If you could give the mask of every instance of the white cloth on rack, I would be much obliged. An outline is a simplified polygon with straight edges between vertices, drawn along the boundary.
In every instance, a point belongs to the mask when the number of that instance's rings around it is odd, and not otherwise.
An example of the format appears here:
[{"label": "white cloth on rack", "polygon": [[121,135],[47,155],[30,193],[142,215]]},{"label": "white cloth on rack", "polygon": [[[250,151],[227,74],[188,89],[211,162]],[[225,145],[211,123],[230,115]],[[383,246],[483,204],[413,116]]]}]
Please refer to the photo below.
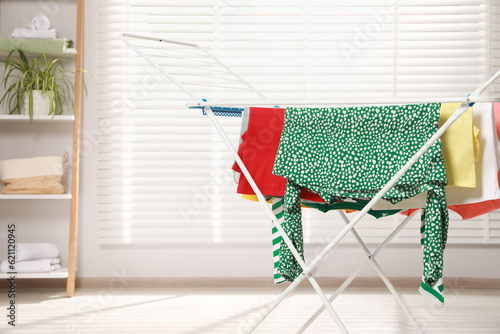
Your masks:
[{"label": "white cloth on rack", "polygon": [[[468,204],[481,202],[491,200],[500,199],[500,191],[498,181],[498,172],[500,164],[500,143],[497,135],[493,107],[493,103],[476,103],[473,107],[473,114],[474,124],[478,126],[480,130],[479,138],[480,144],[479,160],[476,164],[476,188],[467,188],[452,186],[445,187],[447,195],[448,205]],[[403,209],[420,208],[425,207],[426,199],[426,193],[423,193],[394,205],[386,201],[381,200],[376,203],[373,209],[383,210],[390,209]]]},{"label": "white cloth on rack", "polygon": [[60,262],[60,258],[45,258],[47,259],[42,259],[26,261],[16,261],[12,268],[7,259],[2,262],[0,266],[1,272],[32,273],[50,272],[61,268]]},{"label": "white cloth on rack", "polygon": [[50,258],[57,258],[59,255],[59,251],[58,247],[54,244],[50,243],[18,243],[16,249],[16,262],[41,259]]}]

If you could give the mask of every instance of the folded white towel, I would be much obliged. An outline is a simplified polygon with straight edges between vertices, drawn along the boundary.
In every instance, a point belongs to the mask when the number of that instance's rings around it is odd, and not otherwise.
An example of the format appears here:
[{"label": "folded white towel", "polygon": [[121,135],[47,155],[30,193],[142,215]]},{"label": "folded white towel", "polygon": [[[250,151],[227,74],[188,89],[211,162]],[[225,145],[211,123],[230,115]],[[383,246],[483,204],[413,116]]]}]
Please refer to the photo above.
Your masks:
[{"label": "folded white towel", "polygon": [[40,259],[53,258],[57,258],[59,255],[59,251],[57,246],[51,243],[18,243],[16,251],[16,262],[23,261]]},{"label": "folded white towel", "polygon": [[43,39],[53,39],[57,38],[58,35],[56,30],[54,29],[40,30],[25,28],[14,28],[12,35],[13,38],[22,38]]},{"label": "folded white towel", "polygon": [[0,266],[0,270],[3,272],[31,273],[50,272],[61,268],[61,266],[57,263],[61,263],[59,258],[52,259],[48,258],[46,259],[42,259],[27,261],[18,261],[14,264],[14,268],[10,268],[10,265],[7,259],[2,262]]},{"label": "folded white towel", "polygon": [[37,15],[33,20],[33,24],[36,30],[48,30],[50,27],[50,21],[46,16],[42,15]]}]

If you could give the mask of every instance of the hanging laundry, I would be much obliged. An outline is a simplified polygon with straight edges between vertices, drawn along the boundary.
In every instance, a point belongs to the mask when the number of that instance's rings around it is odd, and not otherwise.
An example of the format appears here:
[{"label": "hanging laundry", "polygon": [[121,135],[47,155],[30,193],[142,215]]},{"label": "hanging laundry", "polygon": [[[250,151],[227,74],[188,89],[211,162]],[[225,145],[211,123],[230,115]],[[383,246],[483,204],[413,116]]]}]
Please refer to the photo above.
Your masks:
[{"label": "hanging laundry", "polygon": [[[287,281],[279,274],[278,269],[280,261],[280,249],[282,241],[282,237],[274,225],[272,228],[272,241],[273,259],[274,269],[273,273],[274,283],[277,284]],[[284,199],[275,197],[272,201],[272,209],[273,213],[276,217],[277,220],[280,225],[283,223],[284,209]]]},{"label": "hanging laundry", "polygon": [[[500,209],[500,199],[491,199],[476,203],[472,203],[459,205],[452,205],[448,207],[457,213],[465,220],[477,217],[499,209]],[[482,135],[488,136],[484,139],[486,143],[493,143],[492,147],[494,148],[493,153],[491,149],[484,153],[491,161],[482,162],[491,164],[497,162],[496,168],[500,169],[498,163],[500,160],[499,148],[500,144],[500,103],[495,103],[493,109],[495,122],[494,123],[496,131],[494,129],[491,133],[489,130],[492,126],[488,126],[484,134]],[[497,180],[497,184],[491,184],[495,191],[500,188],[500,170],[496,173]],[[482,174],[488,173],[493,173],[494,171],[490,169],[486,169]],[[492,180],[489,182],[495,182],[494,177],[490,175],[487,179]],[[491,119],[488,117],[483,118],[486,120]],[[476,117],[480,116],[479,112]]]},{"label": "hanging laundry", "polygon": [[[439,280],[433,286],[429,286],[425,281],[425,277],[423,277],[419,288],[419,292],[423,295],[427,297],[439,307],[443,307],[444,303],[444,297],[443,292],[444,288],[443,281],[443,277],[439,278]],[[426,220],[426,210],[421,208],[421,219],[420,232],[421,236],[420,241],[424,252],[424,246],[426,243],[426,230],[425,232],[426,226],[425,222]]]},{"label": "hanging laundry", "polygon": [[[459,117],[447,130],[441,137],[444,161],[447,175],[448,186],[455,186],[472,188],[476,188],[476,180],[475,165],[479,155],[479,129],[474,126],[473,119],[472,108],[469,108],[466,112]],[[448,103],[441,105],[440,112],[439,127],[441,127],[454,113],[460,106],[460,103]]]},{"label": "hanging laundry", "polygon": [[[420,105],[359,107],[349,108],[287,108],[284,128],[282,133],[273,171],[274,174],[287,178],[285,197],[285,211],[283,227],[299,252],[303,257],[303,245],[299,194],[303,186],[317,193],[329,204],[343,198],[372,198],[390,179],[425,143],[437,130],[440,104],[425,104]],[[427,285],[434,286],[442,276],[443,251],[446,246],[448,215],[445,190],[446,174],[440,141],[438,140],[425,153],[382,198],[394,203],[427,191],[427,202],[426,237],[424,247],[424,280]],[[294,280],[302,271],[286,245],[282,243],[280,254],[280,274],[290,281]]]},{"label": "hanging laundry", "polygon": [[[265,197],[284,197],[286,184],[286,179],[272,174],[275,159],[278,148],[281,135],[283,129],[285,110],[284,108],[252,108],[244,113],[242,122],[241,141],[238,150],[238,154],[242,160],[257,185]],[[323,199],[317,194],[310,192],[305,188],[301,190],[300,198],[304,200],[304,206],[316,208],[323,212],[340,209],[347,210],[361,210],[367,201],[360,201],[343,204],[342,201],[334,204],[325,204]],[[239,166],[235,163],[232,168],[235,172],[240,173],[238,182],[237,193],[243,194],[244,199],[257,200],[254,192],[245,176],[241,172]],[[378,218],[399,212],[399,210],[388,209],[386,210],[370,210],[369,214]],[[318,202],[323,204],[317,205],[309,205],[306,203]]]},{"label": "hanging laundry", "polygon": [[[498,175],[500,164],[500,146],[495,125],[495,119],[493,111],[493,105],[490,103],[476,103],[473,107],[473,123],[480,129],[478,139],[478,145],[479,149],[477,163],[475,164],[476,184],[476,188],[468,188],[453,186],[448,186],[445,188],[447,192],[447,200],[451,210],[455,210],[457,205],[472,204],[476,205],[483,202],[500,199],[499,177]],[[425,206],[425,194],[421,194],[401,202],[394,205],[384,201],[380,201],[374,205],[374,209],[410,209],[421,208]],[[485,213],[489,212],[486,207],[480,212]],[[472,217],[464,214],[463,218],[468,217]],[[468,132],[473,131],[468,126]],[[462,147],[455,147],[461,150]]]},{"label": "hanging laundry", "polygon": [[[238,154],[244,163],[250,174],[263,194],[269,196],[283,196],[286,179],[272,174],[272,170],[279,143],[279,140],[283,126],[285,109],[281,108],[250,108],[250,112],[248,116],[248,125],[245,131],[241,137],[242,141],[238,150]],[[237,193],[242,194],[255,194],[248,181],[245,176],[241,173],[239,166],[235,163],[232,169],[241,174],[238,184]]]}]

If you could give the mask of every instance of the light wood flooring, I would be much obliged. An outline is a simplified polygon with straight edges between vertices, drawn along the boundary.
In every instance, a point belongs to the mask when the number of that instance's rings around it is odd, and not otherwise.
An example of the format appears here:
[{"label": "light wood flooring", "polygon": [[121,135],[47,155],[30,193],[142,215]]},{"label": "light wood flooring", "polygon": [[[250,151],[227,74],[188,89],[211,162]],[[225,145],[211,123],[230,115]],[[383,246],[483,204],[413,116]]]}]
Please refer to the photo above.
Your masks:
[{"label": "light wood flooring", "polygon": [[[6,307],[8,301],[6,288],[2,288],[0,299],[0,333],[108,333],[184,333],[188,334],[209,333],[244,333],[255,317],[283,290],[284,286],[255,287],[237,284],[230,287],[223,284],[206,287],[202,284],[192,287],[181,286],[165,287],[150,285],[146,279],[142,288],[119,281],[112,281],[99,287],[78,287],[74,297],[66,298],[64,288],[19,288],[16,297],[16,327],[7,326]],[[445,308],[439,309],[418,293],[417,288],[397,288],[404,300],[426,333],[500,333],[500,289],[451,288],[446,290]],[[416,333],[415,329],[397,304],[387,289],[379,287],[369,288],[355,287],[349,289],[334,301],[333,306],[351,333]],[[309,317],[322,304],[310,287],[304,284],[281,304],[258,328],[254,333],[295,333]],[[328,313],[323,313],[304,333],[341,333]],[[333,286],[324,289],[327,294],[335,291]]]}]

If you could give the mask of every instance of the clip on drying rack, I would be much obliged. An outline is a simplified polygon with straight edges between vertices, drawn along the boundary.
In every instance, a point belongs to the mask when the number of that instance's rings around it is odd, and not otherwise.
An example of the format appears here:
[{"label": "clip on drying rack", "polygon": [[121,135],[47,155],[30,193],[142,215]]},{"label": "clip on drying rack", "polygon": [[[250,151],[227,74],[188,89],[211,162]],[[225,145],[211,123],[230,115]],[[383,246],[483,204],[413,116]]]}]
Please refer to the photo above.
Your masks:
[{"label": "clip on drying rack", "polygon": [[[349,332],[330,303],[348,286],[367,264],[371,264],[419,333],[424,333],[416,320],[376,261],[375,257],[411,219],[413,215],[402,221],[375,251],[371,252],[356,231],[354,227],[361,219],[447,129],[472,105],[477,102],[500,102],[500,98],[480,98],[481,93],[500,76],[500,70],[475,91],[465,98],[421,99],[362,100],[350,101],[338,101],[290,100],[268,102],[260,92],[209,52],[196,44],[174,41],[156,37],[122,33],[120,39],[190,96],[195,101],[186,103],[186,107],[202,109],[204,114],[208,116],[253,189],[265,213],[273,223],[303,270],[302,274],[291,283],[279,297],[275,299],[248,329],[250,334],[303,280],[307,278],[322,301],[324,306],[320,309],[299,329],[299,333],[303,332],[325,308],[326,308],[343,334]],[[460,107],[412,158],[405,164],[367,205],[350,222],[343,211],[338,211],[346,226],[320,253],[309,265],[305,264],[285,232],[224,131],[217,120],[215,115],[234,116],[241,114],[242,106],[332,106],[349,105],[431,103],[432,102],[444,103],[453,102],[461,102]],[[351,232],[367,256],[366,260],[355,269],[351,275],[328,300],[312,273],[318,264],[341,240],[348,232]],[[197,96],[192,89],[193,86],[203,86],[218,90],[227,89],[244,93],[252,93],[258,96],[259,100],[246,100],[210,102]]]},{"label": "clip on drying rack", "polygon": [[[244,110],[244,108],[232,107],[219,107],[212,106],[208,107],[210,108],[212,112],[215,116],[234,117],[241,117]],[[205,107],[203,106],[193,106],[189,108],[192,109],[202,109],[202,112],[206,117],[207,113],[205,111]],[[207,100],[203,98],[203,101],[207,102]]]}]

